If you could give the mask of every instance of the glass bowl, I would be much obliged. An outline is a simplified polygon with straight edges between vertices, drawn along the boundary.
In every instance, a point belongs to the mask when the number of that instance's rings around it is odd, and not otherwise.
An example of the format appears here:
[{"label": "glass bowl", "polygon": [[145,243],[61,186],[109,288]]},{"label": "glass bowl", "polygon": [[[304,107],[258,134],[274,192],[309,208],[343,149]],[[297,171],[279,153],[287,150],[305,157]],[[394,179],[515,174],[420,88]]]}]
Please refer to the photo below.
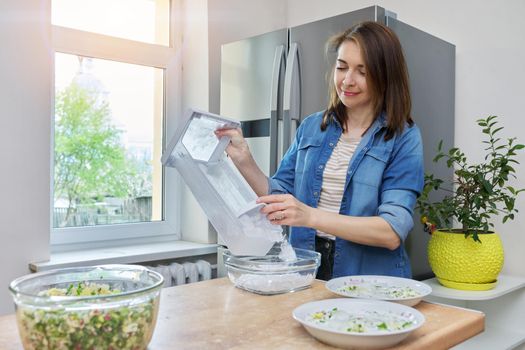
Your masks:
[{"label": "glass bowl", "polygon": [[278,254],[269,253],[267,256],[233,256],[229,250],[224,250],[223,255],[224,262],[230,281],[237,287],[258,294],[268,295],[279,294],[301,290],[309,287],[315,278],[320,262],[320,253],[308,250],[294,248],[296,259],[289,261],[281,259]]},{"label": "glass bowl", "polygon": [[100,266],[68,268],[48,271],[23,276],[11,282],[9,287],[14,299],[18,326],[24,349],[52,349],[56,350],[67,349],[145,349],[152,337],[156,322],[163,279],[161,275],[142,266],[130,265],[102,265]]}]

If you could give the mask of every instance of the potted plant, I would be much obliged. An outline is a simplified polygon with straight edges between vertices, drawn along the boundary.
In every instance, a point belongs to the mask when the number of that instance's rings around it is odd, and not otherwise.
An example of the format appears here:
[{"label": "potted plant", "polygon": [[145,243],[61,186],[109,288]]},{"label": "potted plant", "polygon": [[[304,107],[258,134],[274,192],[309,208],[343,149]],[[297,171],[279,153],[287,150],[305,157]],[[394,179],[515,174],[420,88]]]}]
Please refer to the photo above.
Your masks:
[{"label": "potted plant", "polygon": [[[429,264],[441,285],[457,289],[472,290],[487,290],[493,288],[496,284],[497,277],[503,265],[503,248],[498,234],[493,231],[494,225],[492,221],[494,216],[501,216],[503,223],[514,218],[518,211],[515,206],[516,197],[525,189],[516,189],[508,184],[509,180],[516,177],[514,165],[519,164],[516,159],[518,151],[525,148],[525,145],[516,143],[516,138],[508,138],[505,143],[497,134],[504,128],[498,125],[497,116],[491,116],[476,121],[486,136],[484,161],[477,164],[470,164],[462,151],[457,146],[447,151],[442,150],[443,140],[439,143],[434,162],[445,161],[448,168],[454,168],[454,177],[449,182],[435,177],[431,174],[426,174],[424,190],[416,202],[425,230],[432,235],[428,246]],[[442,196],[437,200],[432,200],[436,194]],[[460,224],[456,229],[454,223]]]}]

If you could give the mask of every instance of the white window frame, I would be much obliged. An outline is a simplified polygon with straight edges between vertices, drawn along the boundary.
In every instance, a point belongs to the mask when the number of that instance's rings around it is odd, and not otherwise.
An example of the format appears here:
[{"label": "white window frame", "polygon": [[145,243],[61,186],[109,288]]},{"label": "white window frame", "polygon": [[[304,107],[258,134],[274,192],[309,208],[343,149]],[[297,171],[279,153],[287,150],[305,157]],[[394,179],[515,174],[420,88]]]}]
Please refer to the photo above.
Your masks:
[{"label": "white window frame", "polygon": [[[146,66],[164,69],[164,93],[163,136],[162,147],[164,151],[167,141],[167,137],[175,132],[177,125],[177,116],[181,116],[181,77],[182,67],[180,51],[182,37],[181,32],[182,25],[177,21],[178,1],[172,0],[170,6],[170,43],[169,47],[161,45],[146,43],[58,26],[52,24],[52,40],[51,45],[53,56],[52,63],[52,110],[51,177],[50,214],[52,219],[54,204],[54,190],[53,186],[54,174],[54,107],[55,103],[54,88],[54,56],[56,52],[90,57]],[[164,170],[163,185],[163,221],[150,222],[61,228],[53,228],[51,219],[51,252],[114,246],[133,243],[155,242],[181,239],[180,220],[180,194],[181,182],[176,172]]]}]

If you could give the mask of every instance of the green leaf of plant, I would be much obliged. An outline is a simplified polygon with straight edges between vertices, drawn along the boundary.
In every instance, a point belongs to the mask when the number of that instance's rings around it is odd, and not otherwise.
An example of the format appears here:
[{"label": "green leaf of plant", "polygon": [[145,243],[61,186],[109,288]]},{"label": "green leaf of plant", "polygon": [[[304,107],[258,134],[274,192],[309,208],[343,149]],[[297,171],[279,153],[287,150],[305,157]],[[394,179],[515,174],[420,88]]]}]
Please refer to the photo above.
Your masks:
[{"label": "green leaf of plant", "polygon": [[[491,219],[503,212],[503,222],[514,219],[516,197],[525,189],[517,189],[506,185],[510,177],[516,178],[516,169],[510,164],[520,164],[515,158],[525,145],[519,144],[513,145],[515,138],[508,139],[506,144],[500,144],[501,139],[493,136],[504,128],[495,126],[498,124],[497,116],[490,116],[484,119],[476,120],[486,136],[482,142],[486,145],[484,158],[484,162],[477,164],[469,164],[465,155],[459,148],[455,147],[442,152],[443,142],[438,146],[439,152],[435,158],[435,162],[445,157],[448,168],[454,167],[454,179],[442,181],[438,184],[438,179],[432,176],[425,176],[425,185],[423,193],[417,202],[421,215],[425,215],[440,228],[448,227],[454,219],[462,225],[465,236],[470,237],[475,241],[480,242],[477,230],[486,231],[494,227]],[[450,188],[455,188],[451,193]],[[434,198],[440,198],[437,202]]]}]

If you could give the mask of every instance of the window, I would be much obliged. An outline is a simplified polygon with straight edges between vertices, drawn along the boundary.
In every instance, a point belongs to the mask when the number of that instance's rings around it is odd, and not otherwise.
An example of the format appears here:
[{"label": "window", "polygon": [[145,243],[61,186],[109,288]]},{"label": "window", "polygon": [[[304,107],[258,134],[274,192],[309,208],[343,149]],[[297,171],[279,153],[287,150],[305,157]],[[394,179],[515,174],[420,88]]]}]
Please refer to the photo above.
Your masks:
[{"label": "window", "polygon": [[173,130],[178,109],[177,89],[180,69],[170,32],[177,32],[170,23],[170,0],[52,0],[52,11],[55,89],[54,100],[54,123],[52,205],[52,230],[51,243],[55,252],[61,247],[90,242],[113,240],[180,238],[176,204],[177,186],[176,179],[165,175],[160,162],[166,131]]},{"label": "window", "polygon": [[52,0],[52,21],[53,25],[77,29],[84,31],[149,43],[169,46],[169,0]]}]

